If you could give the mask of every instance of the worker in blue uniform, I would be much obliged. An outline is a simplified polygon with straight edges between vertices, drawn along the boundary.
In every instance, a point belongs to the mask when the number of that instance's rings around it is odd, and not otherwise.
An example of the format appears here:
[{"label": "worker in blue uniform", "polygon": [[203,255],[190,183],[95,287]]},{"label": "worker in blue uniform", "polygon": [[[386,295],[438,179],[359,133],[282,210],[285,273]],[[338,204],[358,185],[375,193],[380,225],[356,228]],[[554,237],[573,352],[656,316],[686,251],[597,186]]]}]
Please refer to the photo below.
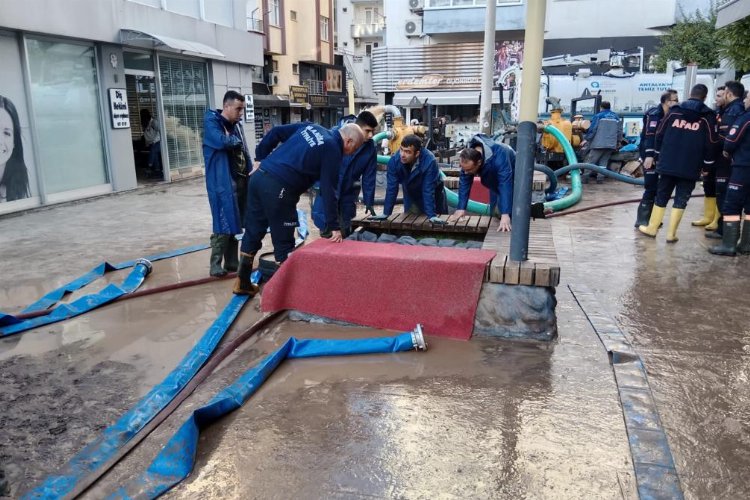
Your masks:
[{"label": "worker in blue uniform", "polygon": [[219,110],[208,109],[204,116],[203,145],[206,185],[213,223],[213,233],[210,238],[210,276],[222,276],[238,270],[237,241],[234,236],[242,232],[243,222],[242,217],[247,190],[247,176],[249,171],[250,159],[240,119],[245,108],[244,96],[235,91],[228,91],[223,98],[223,108]]},{"label": "worker in blue uniform", "polygon": [[248,188],[248,197],[245,216],[246,228],[242,241],[238,274],[233,290],[235,294],[255,295],[259,288],[250,281],[254,257],[261,247],[263,239],[269,226],[274,249],[274,256],[277,263],[283,263],[295,246],[294,230],[299,225],[296,207],[300,196],[319,180],[326,216],[332,230],[331,241],[340,243],[343,239],[338,224],[336,192],[339,178],[339,172],[343,156],[351,154],[360,147],[364,140],[364,134],[357,124],[350,123],[333,132],[315,124],[306,124],[287,137],[285,141],[260,162],[259,168],[251,175]]},{"label": "worker in blue uniform", "polygon": [[[744,114],[737,118],[727,133],[723,148],[723,157],[731,163],[731,172],[727,187],[725,201],[721,209],[723,216],[723,227],[722,244],[708,249],[711,254],[734,256],[738,252],[742,254],[750,254],[750,221],[747,216],[750,212],[750,97],[746,92],[743,104],[746,110]],[[740,233],[740,225],[743,209],[745,213],[745,219],[742,224],[741,239],[738,249],[737,244]]]},{"label": "worker in blue uniform", "polygon": [[658,175],[656,171],[655,154],[655,142],[656,132],[661,121],[668,112],[670,108],[679,103],[677,90],[669,89],[660,96],[660,105],[649,109],[644,115],[639,144],[639,156],[643,163],[644,179],[644,192],[637,210],[637,219],[635,223],[635,227],[648,224],[656,196],[658,181]]},{"label": "worker in blue uniform", "polygon": [[656,199],[648,225],[639,226],[639,231],[647,236],[655,237],[661,224],[670,196],[675,192],[666,241],[672,243],[678,241],[676,233],[688,201],[702,170],[713,164],[718,140],[716,133],[716,121],[714,112],[704,104],[708,91],[705,85],[697,84],[691,90],[689,99],[671,108],[667,116],[662,120],[656,135],[655,145],[657,162],[657,171],[659,175]]},{"label": "worker in blue uniform", "polygon": [[721,213],[727,191],[727,187],[732,169],[731,161],[722,154],[724,143],[729,131],[739,116],[745,112],[743,98],[745,90],[743,85],[736,81],[729,81],[725,83],[724,98],[724,105],[722,111],[718,117],[718,127],[719,143],[717,143],[715,192],[719,216],[715,224],[709,224],[704,228],[710,231],[704,234],[707,238],[716,239],[721,239],[723,229]]},{"label": "worker in blue uniform", "polygon": [[[356,205],[359,199],[360,191],[362,191],[366,214],[375,215],[374,206],[377,168],[377,153],[375,143],[371,140],[378,123],[376,118],[370,111],[363,111],[358,115],[353,117],[354,122],[362,129],[365,139],[362,145],[353,154],[345,156],[342,162],[337,190],[339,223],[344,238],[351,233],[351,221],[356,215]],[[315,199],[313,206],[313,220],[321,230],[321,235],[327,237],[331,232],[324,213],[322,198],[318,195]]]},{"label": "worker in blue uniform", "polygon": [[[716,197],[716,169],[714,164],[714,168],[705,168],[701,174],[701,178],[704,194],[704,211],[701,218],[691,222],[691,225],[705,228],[709,231],[715,231],[718,226],[718,222],[720,215]],[[723,113],[725,86],[716,87],[714,99],[714,111],[718,122],[719,117]]]},{"label": "worker in blue uniform", "polygon": [[403,187],[403,201],[406,212],[426,215],[432,223],[441,224],[446,222],[437,215],[447,213],[447,204],[439,169],[434,154],[422,146],[422,141],[418,136],[411,134],[404,137],[401,143],[399,153],[392,156],[388,164],[386,194],[384,202],[384,213],[371,218],[376,219],[384,219],[391,215],[399,192],[399,186]]},{"label": "worker in blue uniform", "polygon": [[500,223],[497,230],[505,232],[511,231],[511,220],[515,163],[515,152],[508,145],[495,143],[491,138],[482,134],[474,136],[469,142],[468,147],[462,150],[459,156],[461,169],[459,180],[459,200],[453,218],[465,216],[471,189],[475,175],[479,175],[482,185],[488,188],[490,195],[490,214],[500,217]]}]

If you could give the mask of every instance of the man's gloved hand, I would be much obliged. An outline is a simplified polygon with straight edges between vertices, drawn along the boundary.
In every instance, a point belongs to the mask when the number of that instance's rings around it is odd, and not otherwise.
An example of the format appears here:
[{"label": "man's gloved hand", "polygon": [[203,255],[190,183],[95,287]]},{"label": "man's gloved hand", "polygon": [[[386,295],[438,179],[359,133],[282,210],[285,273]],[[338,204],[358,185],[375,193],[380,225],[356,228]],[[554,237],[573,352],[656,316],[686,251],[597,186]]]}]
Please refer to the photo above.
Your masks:
[{"label": "man's gloved hand", "polygon": [[537,219],[545,219],[545,209],[543,203],[533,203],[531,206],[531,212],[530,214],[532,218]]},{"label": "man's gloved hand", "polygon": [[429,221],[430,222],[434,224],[444,224],[447,222],[438,216],[434,216],[428,219]]},{"label": "man's gloved hand", "polygon": [[365,207],[365,212],[366,216],[368,214],[372,216],[376,216],[377,215],[373,207],[369,205]]},{"label": "man's gloved hand", "polygon": [[368,216],[368,220],[378,221],[379,220],[384,220],[388,218],[388,215],[382,214],[378,215],[373,215],[369,217]]}]

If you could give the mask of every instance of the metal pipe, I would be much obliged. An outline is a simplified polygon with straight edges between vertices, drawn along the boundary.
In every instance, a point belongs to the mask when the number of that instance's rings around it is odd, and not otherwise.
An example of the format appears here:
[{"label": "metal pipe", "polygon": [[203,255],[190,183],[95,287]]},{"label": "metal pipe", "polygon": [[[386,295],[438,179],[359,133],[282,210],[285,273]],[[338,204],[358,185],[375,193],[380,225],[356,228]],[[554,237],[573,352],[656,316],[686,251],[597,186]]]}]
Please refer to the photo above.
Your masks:
[{"label": "metal pipe", "polygon": [[536,124],[530,121],[522,121],[517,128],[518,140],[518,147],[514,177],[511,242],[510,243],[510,258],[514,261],[526,261],[528,256],[528,243],[529,237],[531,196],[536,143]]}]

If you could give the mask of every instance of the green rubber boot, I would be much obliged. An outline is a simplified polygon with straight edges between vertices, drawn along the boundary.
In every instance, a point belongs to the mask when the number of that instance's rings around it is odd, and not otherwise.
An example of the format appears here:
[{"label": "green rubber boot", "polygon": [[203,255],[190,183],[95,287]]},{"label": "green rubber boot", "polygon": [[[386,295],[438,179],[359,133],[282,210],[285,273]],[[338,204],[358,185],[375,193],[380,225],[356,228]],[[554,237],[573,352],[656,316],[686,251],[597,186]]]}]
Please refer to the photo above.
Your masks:
[{"label": "green rubber boot", "polygon": [[212,234],[210,238],[210,246],[211,250],[210,261],[210,275],[216,277],[221,277],[227,274],[226,270],[222,266],[222,260],[224,256],[226,243],[226,235],[220,234]]},{"label": "green rubber boot", "polygon": [[714,255],[735,256],[737,252],[737,244],[740,228],[740,221],[726,222],[723,223],[722,243],[716,246],[709,248],[709,252]]},{"label": "green rubber boot", "polygon": [[239,242],[237,240],[234,235],[227,235],[227,242],[225,247],[224,258],[224,268],[227,272],[231,273],[237,271],[239,266],[238,249]]}]

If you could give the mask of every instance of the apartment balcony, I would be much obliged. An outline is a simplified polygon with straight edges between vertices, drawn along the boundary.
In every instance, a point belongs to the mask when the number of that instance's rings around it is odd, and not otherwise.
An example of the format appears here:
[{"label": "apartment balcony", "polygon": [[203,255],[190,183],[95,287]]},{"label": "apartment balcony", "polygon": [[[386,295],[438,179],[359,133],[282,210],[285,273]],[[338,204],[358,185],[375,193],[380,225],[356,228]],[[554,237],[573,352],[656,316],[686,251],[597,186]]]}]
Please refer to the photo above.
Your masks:
[{"label": "apartment balcony", "polygon": [[750,2],[734,0],[718,0],[715,4],[717,11],[717,16],[716,27],[720,28],[737,21],[741,20],[750,15]]},{"label": "apartment balcony", "polygon": [[308,88],[308,93],[318,95],[327,95],[326,89],[326,85],[325,81],[313,80],[307,80],[301,83]]},{"label": "apartment balcony", "polygon": [[263,20],[251,17],[247,17],[247,30],[260,33],[264,33],[263,24]]},{"label": "apartment balcony", "polygon": [[385,34],[385,22],[371,23],[358,22],[356,21],[351,26],[351,37],[354,39],[358,39],[383,38]]}]

